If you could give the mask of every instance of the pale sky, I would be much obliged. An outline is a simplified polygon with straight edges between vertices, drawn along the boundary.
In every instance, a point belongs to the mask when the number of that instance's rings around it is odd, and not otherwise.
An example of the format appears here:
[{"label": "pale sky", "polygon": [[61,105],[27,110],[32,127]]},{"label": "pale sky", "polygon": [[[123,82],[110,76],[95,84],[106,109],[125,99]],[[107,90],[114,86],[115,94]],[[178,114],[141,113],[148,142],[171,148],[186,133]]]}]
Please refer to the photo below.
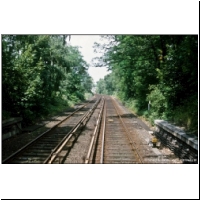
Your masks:
[{"label": "pale sky", "polygon": [[71,35],[71,38],[70,43],[68,40],[67,42],[71,44],[73,46],[80,46],[83,48],[79,48],[79,49],[83,56],[85,61],[89,64],[90,68],[89,66],[88,72],[89,74],[93,79],[95,83],[101,78],[102,78],[109,73],[110,73],[110,71],[108,72],[106,67],[91,67],[92,65],[92,58],[99,56],[100,54],[94,53],[94,50],[92,46],[94,45],[94,42],[101,42],[100,40],[100,36],[98,35]]}]

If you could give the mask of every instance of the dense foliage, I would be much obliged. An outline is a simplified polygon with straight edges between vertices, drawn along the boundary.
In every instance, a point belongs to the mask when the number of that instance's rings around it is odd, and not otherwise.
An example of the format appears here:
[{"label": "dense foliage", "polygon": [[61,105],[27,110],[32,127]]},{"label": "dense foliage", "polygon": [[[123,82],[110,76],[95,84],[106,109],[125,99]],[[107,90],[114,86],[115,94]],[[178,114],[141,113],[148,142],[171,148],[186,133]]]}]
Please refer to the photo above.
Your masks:
[{"label": "dense foliage", "polygon": [[84,93],[90,93],[93,85],[92,79],[87,72],[88,64],[84,61],[82,56],[77,47],[70,46],[66,41],[67,35],[2,35],[2,101],[3,119],[8,117],[19,116],[23,117],[24,121],[28,123],[42,115],[46,115],[54,111],[58,111],[59,108],[66,107],[69,103],[84,99]]},{"label": "dense foliage", "polygon": [[[97,83],[97,92],[111,95],[114,94],[118,96],[121,100],[125,102],[138,113],[141,114],[147,118],[153,123],[154,119],[158,118],[168,120],[185,126],[186,128],[197,132],[198,126],[198,35],[142,35],[138,36],[134,35],[107,35],[109,36],[101,36],[110,41],[103,45],[95,43],[95,51],[105,52],[103,56],[94,60],[98,61],[94,63],[96,67],[108,66],[108,68],[113,72]],[[150,109],[148,112],[148,103],[150,103]]]}]

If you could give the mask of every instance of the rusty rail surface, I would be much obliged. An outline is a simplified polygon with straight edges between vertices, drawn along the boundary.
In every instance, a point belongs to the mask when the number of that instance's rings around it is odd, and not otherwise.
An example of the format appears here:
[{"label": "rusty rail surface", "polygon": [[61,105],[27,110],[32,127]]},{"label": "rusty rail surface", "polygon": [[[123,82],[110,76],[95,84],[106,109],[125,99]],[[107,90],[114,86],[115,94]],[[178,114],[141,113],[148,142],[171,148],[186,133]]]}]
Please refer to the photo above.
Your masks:
[{"label": "rusty rail surface", "polygon": [[143,163],[142,160],[142,159],[137,151],[136,147],[135,147],[133,139],[132,139],[128,129],[127,129],[126,125],[123,120],[121,116],[121,114],[119,108],[118,108],[116,103],[113,99],[112,97],[113,104],[120,119],[120,121],[122,125],[124,128],[126,134],[129,140],[132,147],[133,151],[138,159],[138,163]]},{"label": "rusty rail surface", "polygon": [[100,134],[97,141],[96,142],[97,145],[94,157],[95,163],[103,164],[122,164],[139,163],[143,163],[141,158],[135,146],[134,147],[134,142],[123,120],[123,116],[117,104],[114,99],[108,96],[105,97],[105,102],[104,111],[102,119]]},{"label": "rusty rail surface", "polygon": [[[49,157],[49,154],[52,155],[52,151],[51,149],[49,153],[46,153],[53,147],[55,149],[53,146],[56,142],[57,144],[59,142],[54,140],[60,140],[67,135],[69,135],[69,133],[67,132],[63,134],[58,134],[56,135],[52,133],[57,127],[68,120],[73,116],[90,104],[94,105],[93,104],[93,102],[95,99],[92,100],[80,107],[72,113],[67,116],[67,117],[51,128],[43,133],[39,136],[24,146],[7,158],[2,162],[3,164],[6,163],[44,163],[42,162],[31,158],[36,157],[38,156]],[[82,123],[82,121],[80,119],[77,124],[72,128],[74,131],[76,126],[78,129],[78,123]],[[97,100],[95,101],[95,105],[100,100],[99,96],[97,96]],[[41,148],[36,145],[40,143],[41,147]],[[31,149],[32,148],[31,152],[26,153]],[[34,151],[34,147],[35,145],[35,149]]]},{"label": "rusty rail surface", "polygon": [[[62,150],[73,135],[77,130],[80,127],[87,123],[88,120],[95,109],[99,103],[100,102],[100,98],[99,100],[97,100],[95,104],[93,106],[79,121],[71,130],[61,141],[53,150],[46,160],[45,159],[44,164],[50,164],[54,162],[54,161]],[[58,162],[62,163],[62,159],[61,161]]]},{"label": "rusty rail surface", "polygon": [[89,149],[85,160],[85,164],[88,164],[89,163],[91,154],[95,139],[96,135],[98,132],[98,128],[99,128],[102,116],[102,113],[104,112],[102,112],[104,108],[105,100],[103,99],[102,105],[99,113],[98,118],[96,122],[94,131],[92,137],[89,147]]}]

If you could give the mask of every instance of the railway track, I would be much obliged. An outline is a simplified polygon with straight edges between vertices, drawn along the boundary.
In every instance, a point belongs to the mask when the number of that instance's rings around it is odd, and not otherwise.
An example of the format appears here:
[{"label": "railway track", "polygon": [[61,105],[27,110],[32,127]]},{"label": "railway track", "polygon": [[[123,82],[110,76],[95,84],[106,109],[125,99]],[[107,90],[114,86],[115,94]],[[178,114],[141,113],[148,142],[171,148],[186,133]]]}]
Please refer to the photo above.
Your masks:
[{"label": "railway track", "polygon": [[29,164],[29,163],[33,164],[34,163],[38,164],[45,163],[52,163],[57,157],[59,151],[60,151],[64,141],[68,138],[72,138],[72,136],[76,138],[77,133],[86,123],[98,105],[100,101],[101,97],[96,95],[96,98],[92,100],[88,103],[80,107],[75,111],[67,116],[66,118],[50,129],[42,134],[32,141],[7,158],[1,163],[25,164],[25,163]]},{"label": "railway track", "polygon": [[44,133],[3,161],[4,163],[45,164],[128,164],[151,163],[160,163],[161,154],[157,149],[153,149],[149,144],[149,134],[144,125],[134,116],[112,97],[97,95],[95,98],[85,105],[80,105],[78,109],[72,113],[68,113],[65,119],[59,122],[59,124],[54,126],[49,130]]},{"label": "railway track", "polygon": [[94,150],[94,162],[96,163],[115,164],[138,163],[142,163],[142,159],[138,153],[133,140],[129,132],[130,132],[127,128],[121,116],[121,112],[115,101],[111,98],[110,97],[106,97],[106,104],[104,108],[104,111],[100,133],[97,139],[96,138],[97,147],[96,145],[96,150]]},{"label": "railway track", "polygon": [[58,148],[54,153],[54,156],[45,163],[58,164],[58,163],[67,164],[77,164],[91,163],[92,157],[92,150],[94,146],[94,140],[97,134],[98,134],[98,130],[100,125],[101,115],[104,105],[104,99],[102,99],[100,103],[97,106],[97,107],[91,115],[90,119],[86,122],[86,124],[83,128],[83,129],[76,131],[75,130],[72,138],[72,134],[69,134],[60,144]]}]

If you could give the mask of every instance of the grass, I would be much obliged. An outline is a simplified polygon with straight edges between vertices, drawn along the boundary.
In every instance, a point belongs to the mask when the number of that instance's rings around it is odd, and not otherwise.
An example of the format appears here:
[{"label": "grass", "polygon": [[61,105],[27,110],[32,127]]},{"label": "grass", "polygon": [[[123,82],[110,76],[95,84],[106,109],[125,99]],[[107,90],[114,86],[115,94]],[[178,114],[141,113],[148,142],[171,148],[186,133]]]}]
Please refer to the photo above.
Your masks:
[{"label": "grass", "polygon": [[183,128],[187,134],[192,134],[196,136],[198,136],[198,114],[197,110],[198,106],[194,103],[193,102],[195,101],[189,101],[183,105],[178,107],[172,111],[173,110],[168,110],[168,112],[164,112],[160,114],[153,110],[153,108],[152,108],[148,111],[147,109],[139,110],[138,108],[138,104],[137,100],[131,100],[133,101],[128,100],[130,101],[122,101],[124,105],[128,107],[133,113],[145,121],[149,125],[154,126],[154,120],[159,119],[165,120],[177,126],[183,127]]},{"label": "grass", "polygon": [[[64,98],[58,97],[53,99],[48,103],[44,104],[42,103],[39,105],[34,107],[34,108],[24,109],[20,112],[23,119],[22,124],[22,126],[32,125],[36,123],[49,117],[51,117],[57,115],[62,112],[68,108],[81,101],[75,96],[71,96],[71,98],[69,99],[65,96]],[[2,120],[5,120],[10,118],[13,117],[11,112],[10,112],[3,110],[2,111]],[[85,95],[85,99],[89,98],[93,95],[88,93],[86,94]]]}]

